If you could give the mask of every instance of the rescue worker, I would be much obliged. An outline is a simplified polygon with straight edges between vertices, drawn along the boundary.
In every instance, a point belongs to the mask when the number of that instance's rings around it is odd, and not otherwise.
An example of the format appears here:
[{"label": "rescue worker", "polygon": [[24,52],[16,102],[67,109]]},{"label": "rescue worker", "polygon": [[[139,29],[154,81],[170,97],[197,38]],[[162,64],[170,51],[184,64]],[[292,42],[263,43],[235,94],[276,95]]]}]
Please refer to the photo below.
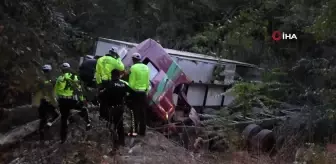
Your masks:
[{"label": "rescue worker", "polygon": [[95,105],[99,105],[97,100],[97,96],[91,93],[95,93],[98,91],[95,91],[96,85],[95,78],[94,80],[95,71],[97,60],[92,57],[88,55],[87,54],[86,58],[80,66],[79,69],[79,74],[80,80],[83,84],[82,87],[84,94],[85,97],[88,102],[92,102]]},{"label": "rescue worker", "polygon": [[[44,130],[46,125],[50,127],[58,117],[59,115],[56,108],[57,106],[57,102],[53,88],[53,84],[51,74],[52,69],[51,65],[45,65],[41,68],[45,76],[43,77],[38,79],[36,84],[38,85],[37,88],[38,89],[33,96],[33,105],[38,104],[39,104],[38,110],[40,121],[39,128],[40,140],[44,140]],[[48,120],[49,116],[52,118]]]},{"label": "rescue worker", "polygon": [[114,130],[117,132],[118,138],[113,141],[115,146],[113,151],[117,150],[120,146],[124,146],[125,144],[125,138],[123,122],[123,116],[125,101],[125,99],[128,93],[132,93],[134,92],[128,85],[126,81],[120,80],[120,71],[116,70],[112,70],[112,79],[107,85],[105,89],[101,90],[101,92],[105,92],[106,98],[110,98],[107,104],[109,106],[108,110],[109,109],[104,117],[109,123],[114,125]]},{"label": "rescue worker", "polygon": [[120,71],[124,71],[124,65],[121,60],[119,56],[115,51],[113,48],[109,51],[109,53],[102,57],[101,57],[97,60],[96,67],[95,78],[96,76],[96,83],[102,87],[106,84],[111,80],[111,74],[112,70],[116,69]]},{"label": "rescue worker", "polygon": [[95,86],[94,78],[96,65],[97,61],[96,59],[87,57],[88,58],[84,61],[83,62],[79,68],[79,76],[81,79],[85,84],[88,87],[94,88]]},{"label": "rescue worker", "polygon": [[129,95],[131,100],[129,106],[131,110],[132,119],[132,123],[134,121],[132,124],[131,132],[128,134],[131,136],[136,136],[138,132],[140,136],[144,136],[146,132],[146,121],[147,99],[147,92],[149,91],[150,83],[150,71],[147,65],[144,64],[140,62],[141,60],[141,55],[138,53],[134,53],[132,57],[133,64],[130,69],[129,76],[129,85],[135,92]]},{"label": "rescue worker", "polygon": [[[109,53],[104,56],[99,58],[97,61],[96,66],[96,70],[95,74],[96,82],[100,91],[102,89],[108,84],[111,79],[111,71],[115,69],[120,71],[124,71],[124,65],[121,60],[119,56],[115,51],[113,48],[109,51]],[[103,94],[105,93],[99,93],[98,98],[99,96],[100,104],[100,108],[99,110],[100,118],[102,118],[102,116],[106,115],[107,105],[105,101],[103,100],[109,100],[104,97],[107,97]]]},{"label": "rescue worker", "polygon": [[62,143],[66,142],[68,124],[67,124],[69,116],[70,116],[70,110],[73,109],[80,110],[80,114],[84,119],[86,122],[86,129],[89,130],[91,126],[88,114],[88,110],[84,105],[84,98],[81,92],[81,88],[77,75],[71,73],[70,68],[70,64],[68,63],[63,63],[62,66],[62,75],[58,77],[56,82],[55,87],[56,94],[58,98],[59,107],[61,115],[61,127],[60,134]]}]

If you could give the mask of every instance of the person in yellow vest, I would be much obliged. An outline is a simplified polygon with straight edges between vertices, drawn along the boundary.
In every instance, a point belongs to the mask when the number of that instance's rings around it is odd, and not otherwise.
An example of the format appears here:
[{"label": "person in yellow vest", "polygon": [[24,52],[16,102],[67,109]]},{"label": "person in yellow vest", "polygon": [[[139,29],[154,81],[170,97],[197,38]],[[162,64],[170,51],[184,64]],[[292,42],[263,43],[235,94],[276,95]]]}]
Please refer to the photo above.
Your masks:
[{"label": "person in yellow vest", "polygon": [[[47,65],[42,66],[42,70],[44,74],[44,76],[39,78],[35,84],[36,84],[35,89],[36,89],[33,95],[33,106],[38,106],[38,111],[40,120],[39,131],[40,136],[40,140],[44,140],[44,132],[45,126],[52,126],[52,125],[57,119],[59,115],[56,108],[57,106],[57,101],[55,96],[51,74],[52,69],[51,65]],[[47,119],[50,118],[49,120]]]},{"label": "person in yellow vest", "polygon": [[108,84],[111,79],[111,74],[114,69],[116,69],[120,71],[124,71],[125,67],[116,51],[112,48],[109,52],[109,53],[102,57],[101,57],[97,60],[95,76],[97,85],[99,85],[102,87],[106,84]]},{"label": "person in yellow vest", "polygon": [[[95,76],[97,85],[99,89],[99,91],[105,88],[106,88],[111,80],[112,72],[115,69],[123,72],[125,68],[119,56],[113,48],[109,51],[109,53],[102,57],[101,57],[97,60]],[[99,110],[100,118],[104,118],[102,117],[108,114],[106,114],[108,107],[107,102],[105,101],[109,101],[109,98],[103,93],[98,92],[100,93],[98,95],[100,103],[100,108]]]},{"label": "person in yellow vest", "polygon": [[58,99],[58,102],[61,115],[61,130],[60,132],[62,144],[66,141],[67,135],[68,124],[67,124],[69,116],[70,116],[70,110],[72,109],[81,110],[80,115],[83,117],[87,124],[86,125],[86,129],[89,130],[91,126],[90,124],[90,120],[88,114],[88,110],[84,105],[85,100],[81,90],[81,88],[77,75],[76,75],[70,71],[70,64],[68,63],[63,63],[62,66],[62,72],[63,74],[58,77],[54,88]]},{"label": "person in yellow vest", "polygon": [[138,53],[134,53],[132,57],[133,63],[135,63],[131,66],[129,74],[129,86],[136,92],[134,92],[129,96],[131,100],[129,106],[131,110],[132,120],[130,136],[135,136],[139,133],[140,136],[144,136],[146,132],[146,122],[147,100],[147,92],[149,91],[150,83],[150,71],[147,65],[141,63],[141,55]]}]

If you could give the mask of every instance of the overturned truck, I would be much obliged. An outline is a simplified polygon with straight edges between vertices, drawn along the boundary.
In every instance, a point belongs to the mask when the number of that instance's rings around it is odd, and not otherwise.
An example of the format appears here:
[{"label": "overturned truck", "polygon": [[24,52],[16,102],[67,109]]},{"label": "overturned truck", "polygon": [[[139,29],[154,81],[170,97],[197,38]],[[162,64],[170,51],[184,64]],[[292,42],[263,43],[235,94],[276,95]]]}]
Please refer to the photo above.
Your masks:
[{"label": "overturned truck", "polygon": [[[150,102],[151,120],[150,126],[161,127],[169,132],[180,132],[184,133],[190,124],[197,125],[200,119],[206,119],[205,111],[210,108],[214,109],[223,107],[231,103],[235,96],[228,94],[223,95],[222,93],[229,89],[236,80],[243,79],[253,81],[258,81],[260,76],[258,68],[254,65],[230,60],[220,59],[205,55],[166,49],[152,39],[148,39],[139,44],[125,42],[121,41],[99,38],[96,45],[95,55],[90,57],[81,59],[80,64],[84,71],[89,74],[93,78],[81,78],[87,84],[94,84],[94,70],[96,61],[94,56],[101,56],[105,54],[112,48],[116,49],[126,67],[130,67],[132,63],[130,57],[132,53],[137,52],[141,53],[143,57],[142,62],[148,65],[151,70],[151,89],[148,95],[148,101]],[[290,110],[286,107],[276,114],[265,111],[257,111],[255,115],[247,116],[235,116],[235,118],[227,118],[228,125],[240,129],[247,142],[246,144],[267,151],[271,150],[275,144],[281,143],[284,137],[275,136],[272,130],[276,122],[282,122],[289,119],[293,121],[289,124],[299,125],[299,129],[307,122],[301,118],[306,115],[297,107]],[[34,132],[38,128],[37,110],[32,110],[31,106],[24,106],[15,110],[11,109],[0,109],[0,146],[15,142],[19,139]],[[9,130],[12,131],[5,135],[1,135]],[[189,146],[188,141],[184,141],[184,144]],[[12,130],[13,126],[19,126],[25,124]],[[177,126],[180,124],[187,126]],[[187,134],[188,139],[191,136]],[[14,125],[13,122],[18,122]]]},{"label": "overturned truck", "polygon": [[[94,58],[107,54],[111,48],[117,51],[127,70],[132,64],[131,55],[136,52],[142,55],[142,62],[150,68],[150,81],[151,87],[148,96],[151,127],[169,127],[162,132],[180,132],[185,130],[179,125],[194,125],[199,126],[200,120],[198,113],[202,113],[207,109],[218,109],[231,103],[234,99],[234,95],[227,94],[223,95],[233,84],[237,80],[241,79],[255,81],[259,80],[260,76],[258,67],[254,65],[237,61],[222,59],[210,56],[199,54],[162,48],[162,46],[152,39],[148,39],[138,44],[121,41],[102,38],[98,38],[94,54],[91,58],[81,58],[80,65],[91,66],[95,65],[87,63],[94,63]],[[93,83],[90,80],[85,83]]]},{"label": "overturned truck", "polygon": [[[209,108],[217,109],[228,104],[233,100],[234,96],[220,95],[232,86],[233,82],[238,79],[256,80],[259,78],[257,66],[251,64],[230,60],[215,58],[215,57],[163,48],[162,46],[152,39],[148,39],[139,44],[102,38],[99,38],[96,45],[94,56],[102,56],[109,52],[111,48],[117,50],[127,70],[131,65],[131,54],[137,52],[142,55],[142,62],[150,68],[150,77],[151,89],[148,95],[152,122],[156,124],[165,124],[168,122],[175,122],[184,121],[190,119],[189,114],[192,111],[202,113],[204,109]],[[82,58],[80,64],[85,64],[85,58]],[[192,116],[193,123],[197,124],[197,120]],[[90,83],[91,81],[86,82]]]}]

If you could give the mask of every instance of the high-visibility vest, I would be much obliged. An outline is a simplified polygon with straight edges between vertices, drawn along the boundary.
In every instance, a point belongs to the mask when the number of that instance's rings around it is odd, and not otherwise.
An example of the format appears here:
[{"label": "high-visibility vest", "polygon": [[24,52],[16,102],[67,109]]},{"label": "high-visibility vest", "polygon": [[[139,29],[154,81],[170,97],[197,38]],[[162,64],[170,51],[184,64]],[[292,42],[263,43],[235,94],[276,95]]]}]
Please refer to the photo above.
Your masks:
[{"label": "high-visibility vest", "polygon": [[146,65],[142,63],[136,63],[138,64],[134,64],[130,69],[129,81],[129,85],[133,90],[138,91],[146,91],[149,89],[150,81],[150,71],[147,65]]},{"label": "high-visibility vest", "polygon": [[77,95],[75,94],[75,90],[79,92],[82,92],[78,77],[75,75],[70,73],[66,73],[58,77],[55,86],[55,91],[56,95],[60,98],[69,98],[79,100],[84,100],[84,98],[82,94]]},{"label": "high-visibility vest", "polygon": [[40,100],[43,99],[44,99],[50,103],[54,106],[57,106],[56,96],[54,91],[52,82],[53,81],[49,80],[38,79],[37,83],[35,84],[39,85],[37,87],[36,93],[35,91],[32,98],[32,102],[33,106],[39,106],[40,104]]},{"label": "high-visibility vest", "polygon": [[105,80],[111,80],[111,74],[114,69],[116,69],[120,71],[124,71],[124,65],[121,60],[122,59],[118,58],[116,59],[110,56],[103,56],[97,60],[95,76],[97,85],[98,84],[100,84]]}]

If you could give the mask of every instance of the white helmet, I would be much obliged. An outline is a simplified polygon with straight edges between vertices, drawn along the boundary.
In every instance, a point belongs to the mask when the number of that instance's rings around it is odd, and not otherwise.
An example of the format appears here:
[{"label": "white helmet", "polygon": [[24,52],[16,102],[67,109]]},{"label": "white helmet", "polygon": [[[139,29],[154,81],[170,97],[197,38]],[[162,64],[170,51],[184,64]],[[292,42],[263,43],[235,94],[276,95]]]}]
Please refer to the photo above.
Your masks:
[{"label": "white helmet", "polygon": [[134,53],[132,56],[132,58],[136,59],[141,60],[141,55],[138,53]]},{"label": "white helmet", "polygon": [[117,53],[115,49],[113,47],[109,50],[109,53],[113,54],[111,53]]},{"label": "white helmet", "polygon": [[43,71],[51,71],[52,69],[51,65],[47,64],[45,65],[43,65],[42,68]]},{"label": "white helmet", "polygon": [[68,63],[63,63],[62,66],[63,70],[65,68],[70,68],[70,64]]}]

